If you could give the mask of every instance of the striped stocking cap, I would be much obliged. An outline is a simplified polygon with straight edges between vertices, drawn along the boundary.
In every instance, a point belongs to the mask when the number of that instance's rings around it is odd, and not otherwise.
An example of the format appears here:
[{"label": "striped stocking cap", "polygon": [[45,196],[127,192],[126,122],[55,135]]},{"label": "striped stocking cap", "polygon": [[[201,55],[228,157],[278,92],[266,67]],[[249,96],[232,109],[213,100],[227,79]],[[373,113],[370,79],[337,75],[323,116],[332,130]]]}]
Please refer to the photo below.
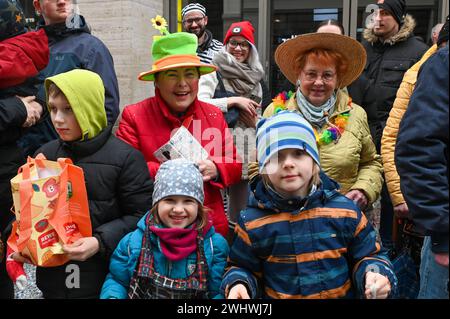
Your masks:
[{"label": "striped stocking cap", "polygon": [[198,3],[190,3],[183,8],[181,13],[182,15],[182,19],[184,19],[185,15],[190,12],[197,11],[203,14],[203,16],[206,16],[206,10],[204,6]]},{"label": "striped stocking cap", "polygon": [[258,122],[257,127],[256,140],[257,152],[260,174],[271,157],[283,149],[291,148],[304,150],[311,156],[316,163],[320,166],[319,154],[313,129],[309,123],[298,113],[289,111],[282,111],[271,117],[262,119]]}]

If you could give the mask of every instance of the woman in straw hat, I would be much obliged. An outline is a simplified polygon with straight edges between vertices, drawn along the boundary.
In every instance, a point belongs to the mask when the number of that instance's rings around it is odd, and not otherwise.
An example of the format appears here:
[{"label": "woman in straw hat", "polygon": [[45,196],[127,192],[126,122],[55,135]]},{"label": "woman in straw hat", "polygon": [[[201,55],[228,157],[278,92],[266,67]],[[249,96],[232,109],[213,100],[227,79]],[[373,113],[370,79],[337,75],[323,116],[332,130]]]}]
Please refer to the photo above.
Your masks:
[{"label": "woman in straw hat", "polygon": [[318,144],[323,171],[341,185],[340,191],[355,202],[360,208],[365,209],[377,199],[381,191],[382,179],[382,166],[380,158],[376,151],[368,126],[366,113],[360,106],[353,103],[350,97],[341,89],[349,85],[360,75],[364,68],[366,60],[365,50],[359,42],[347,36],[329,33],[313,33],[299,36],[285,42],[278,47],[275,53],[275,61],[288,80],[297,86],[296,93],[285,93],[278,95],[264,113],[265,118],[283,109],[294,110],[302,114],[314,128]]},{"label": "woman in straw hat", "polygon": [[[236,150],[221,111],[209,104],[197,100],[199,77],[216,70],[215,66],[201,63],[196,54],[197,44],[197,37],[193,34],[183,32],[168,34],[165,30],[166,35],[157,37],[153,42],[152,49],[153,66],[151,70],[140,74],[139,79],[143,81],[153,81],[155,86],[155,96],[124,108],[117,132],[117,136],[142,152],[147,162],[151,177],[154,178],[161,164],[154,153],[162,146],[168,143],[171,138],[171,133],[183,126],[198,141],[209,156],[197,161],[204,180],[205,198],[205,206],[210,209],[210,216],[217,232],[226,237],[228,224],[223,205],[220,189],[240,181],[242,164],[236,160]],[[186,145],[179,145],[186,149],[190,148]]]}]

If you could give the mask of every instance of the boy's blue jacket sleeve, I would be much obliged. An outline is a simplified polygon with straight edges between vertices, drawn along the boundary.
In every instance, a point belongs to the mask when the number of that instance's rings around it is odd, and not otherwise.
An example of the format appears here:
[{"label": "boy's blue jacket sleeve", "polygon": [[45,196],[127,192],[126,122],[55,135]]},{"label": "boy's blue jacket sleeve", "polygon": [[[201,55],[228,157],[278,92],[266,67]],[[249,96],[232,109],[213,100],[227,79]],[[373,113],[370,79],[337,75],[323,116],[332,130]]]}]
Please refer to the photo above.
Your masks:
[{"label": "boy's blue jacket sleeve", "polygon": [[387,253],[376,240],[376,232],[363,213],[358,210],[358,224],[355,225],[354,236],[349,246],[348,251],[350,261],[350,265],[353,265],[353,280],[357,295],[361,298],[364,298],[365,286],[365,280],[366,272],[370,271],[374,271],[388,278],[391,286],[390,298],[395,297],[398,285],[397,278],[393,270],[393,266],[389,260]]},{"label": "boy's blue jacket sleeve", "polygon": [[133,271],[135,269],[137,262],[136,256],[130,252],[130,239],[133,233],[130,233],[122,239],[112,255],[110,263],[110,271],[106,278],[101,291],[100,299],[128,299],[128,291]]},{"label": "boy's blue jacket sleeve", "polygon": [[256,275],[261,274],[262,266],[260,259],[254,254],[252,244],[244,224],[242,217],[240,217],[238,223],[235,228],[234,241],[230,251],[227,270],[222,281],[221,290],[223,296],[227,296],[230,288],[234,285],[239,282],[243,283],[247,287],[250,298],[256,298],[258,293],[258,283]]}]

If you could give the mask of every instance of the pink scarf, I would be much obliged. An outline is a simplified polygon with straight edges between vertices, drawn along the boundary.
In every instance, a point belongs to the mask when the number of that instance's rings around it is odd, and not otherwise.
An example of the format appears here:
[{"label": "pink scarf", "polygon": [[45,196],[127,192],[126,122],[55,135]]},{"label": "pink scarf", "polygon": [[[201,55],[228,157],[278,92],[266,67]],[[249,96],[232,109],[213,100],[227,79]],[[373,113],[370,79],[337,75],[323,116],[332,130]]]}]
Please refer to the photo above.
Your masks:
[{"label": "pink scarf", "polygon": [[[195,223],[194,225],[187,228],[182,229],[176,228],[159,228],[155,226],[150,226],[150,229],[159,239],[162,252],[165,256],[167,258],[172,261],[178,261],[183,259],[187,257],[197,249],[197,239],[198,231],[195,227]],[[212,223],[208,218],[208,223],[203,229],[203,237],[208,232],[212,225]]]}]

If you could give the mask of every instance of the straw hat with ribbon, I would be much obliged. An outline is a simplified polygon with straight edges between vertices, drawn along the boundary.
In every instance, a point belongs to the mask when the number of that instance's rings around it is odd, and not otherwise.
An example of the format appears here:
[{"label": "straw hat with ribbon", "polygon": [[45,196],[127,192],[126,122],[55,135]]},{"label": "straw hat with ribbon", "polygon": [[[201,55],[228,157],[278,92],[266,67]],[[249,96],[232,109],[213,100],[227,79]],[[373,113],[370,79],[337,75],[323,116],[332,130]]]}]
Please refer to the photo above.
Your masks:
[{"label": "straw hat with ribbon", "polygon": [[198,67],[201,76],[216,71],[216,66],[202,63],[196,53],[198,45],[198,39],[196,35],[184,32],[179,32],[170,34],[166,29],[167,23],[165,19],[158,15],[155,19],[152,19],[153,25],[156,29],[160,31],[163,36],[153,36],[152,55],[153,61],[152,70],[140,73],[138,79],[144,81],[154,81],[156,73],[176,68],[187,67]]},{"label": "straw hat with ribbon", "polygon": [[365,66],[367,57],[364,47],[357,41],[350,37],[343,35],[328,33],[311,33],[298,36],[279,45],[275,53],[275,60],[280,69],[287,79],[295,85],[299,76],[296,64],[296,60],[307,51],[320,48],[340,53],[348,61],[348,67],[346,73],[341,75],[340,80],[339,87],[342,88],[350,84],[360,76]]}]

